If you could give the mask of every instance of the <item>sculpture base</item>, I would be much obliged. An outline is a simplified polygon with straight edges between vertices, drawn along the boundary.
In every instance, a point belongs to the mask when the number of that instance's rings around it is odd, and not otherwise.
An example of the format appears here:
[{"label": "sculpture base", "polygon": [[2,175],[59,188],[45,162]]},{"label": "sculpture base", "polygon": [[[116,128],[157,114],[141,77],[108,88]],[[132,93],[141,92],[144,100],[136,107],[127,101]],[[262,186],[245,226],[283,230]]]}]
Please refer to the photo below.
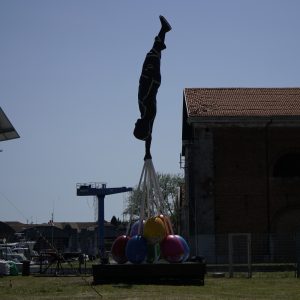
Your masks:
[{"label": "sculpture base", "polygon": [[179,263],[171,264],[167,263],[149,264],[132,264],[128,263],[124,264],[110,264],[106,265],[98,264],[92,266],[93,270],[93,284],[100,284],[122,283],[131,284],[159,284],[192,285],[204,285],[204,280],[206,271],[206,267],[205,263],[189,263]]}]

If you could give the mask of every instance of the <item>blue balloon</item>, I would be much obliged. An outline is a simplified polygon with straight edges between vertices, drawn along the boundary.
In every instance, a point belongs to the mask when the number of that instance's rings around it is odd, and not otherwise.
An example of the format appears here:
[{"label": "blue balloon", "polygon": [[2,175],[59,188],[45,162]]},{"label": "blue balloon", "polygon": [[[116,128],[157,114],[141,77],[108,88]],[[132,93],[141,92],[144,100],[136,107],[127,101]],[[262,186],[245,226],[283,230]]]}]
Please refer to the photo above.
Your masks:
[{"label": "blue balloon", "polygon": [[147,255],[147,242],[145,238],[139,235],[135,235],[127,242],[126,249],[126,256],[128,260],[132,263],[136,263],[137,264],[142,263],[145,259]]},{"label": "blue balloon", "polygon": [[189,257],[190,253],[190,249],[187,243],[184,238],[179,235],[175,235],[180,241],[184,249],[184,254],[183,258],[181,262],[185,262]]}]

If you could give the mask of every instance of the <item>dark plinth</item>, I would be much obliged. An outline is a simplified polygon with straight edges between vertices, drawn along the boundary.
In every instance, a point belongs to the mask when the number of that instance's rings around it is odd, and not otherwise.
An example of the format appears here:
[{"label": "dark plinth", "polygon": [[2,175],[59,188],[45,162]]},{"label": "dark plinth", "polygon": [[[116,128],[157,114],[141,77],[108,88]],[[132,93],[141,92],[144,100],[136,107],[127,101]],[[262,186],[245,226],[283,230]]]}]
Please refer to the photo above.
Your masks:
[{"label": "dark plinth", "polygon": [[206,271],[206,267],[205,263],[181,263],[176,264],[162,263],[156,264],[122,264],[124,265],[113,264],[101,265],[103,264],[93,265],[93,276],[94,284],[122,283],[133,284],[170,284],[181,285],[179,284],[188,285],[204,285],[204,279]]}]

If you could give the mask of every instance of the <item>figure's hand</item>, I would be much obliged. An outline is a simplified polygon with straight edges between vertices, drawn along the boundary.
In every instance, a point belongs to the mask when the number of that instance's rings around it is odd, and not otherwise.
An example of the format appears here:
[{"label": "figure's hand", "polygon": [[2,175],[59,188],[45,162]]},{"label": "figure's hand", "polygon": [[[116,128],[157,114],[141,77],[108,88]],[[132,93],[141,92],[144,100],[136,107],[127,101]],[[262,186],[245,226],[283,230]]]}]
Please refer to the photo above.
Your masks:
[{"label": "figure's hand", "polygon": [[150,135],[145,142],[145,155],[144,160],[151,159],[152,159],[151,153],[150,150],[151,146],[152,136]]},{"label": "figure's hand", "polygon": [[144,160],[151,159],[152,159],[152,157],[149,151],[147,154],[147,151],[144,157]]}]

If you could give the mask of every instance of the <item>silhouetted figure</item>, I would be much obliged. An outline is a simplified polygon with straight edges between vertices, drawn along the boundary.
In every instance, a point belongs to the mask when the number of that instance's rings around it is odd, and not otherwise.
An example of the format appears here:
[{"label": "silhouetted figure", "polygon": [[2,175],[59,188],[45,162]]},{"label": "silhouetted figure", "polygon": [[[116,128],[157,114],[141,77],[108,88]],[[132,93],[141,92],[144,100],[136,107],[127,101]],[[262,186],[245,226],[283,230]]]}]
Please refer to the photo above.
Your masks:
[{"label": "silhouetted figure", "polygon": [[134,135],[136,138],[145,141],[145,155],[144,159],[152,159],[150,151],[152,136],[152,130],[154,121],[156,114],[156,95],[161,82],[160,66],[161,54],[162,50],[166,49],[165,40],[165,34],[171,30],[171,26],[163,16],[160,16],[161,28],[158,34],[155,38],[152,49],[147,54],[142,69],[142,73],[139,80],[138,100],[139,104],[139,109],[141,114],[141,118],[139,118],[135,124]]}]

